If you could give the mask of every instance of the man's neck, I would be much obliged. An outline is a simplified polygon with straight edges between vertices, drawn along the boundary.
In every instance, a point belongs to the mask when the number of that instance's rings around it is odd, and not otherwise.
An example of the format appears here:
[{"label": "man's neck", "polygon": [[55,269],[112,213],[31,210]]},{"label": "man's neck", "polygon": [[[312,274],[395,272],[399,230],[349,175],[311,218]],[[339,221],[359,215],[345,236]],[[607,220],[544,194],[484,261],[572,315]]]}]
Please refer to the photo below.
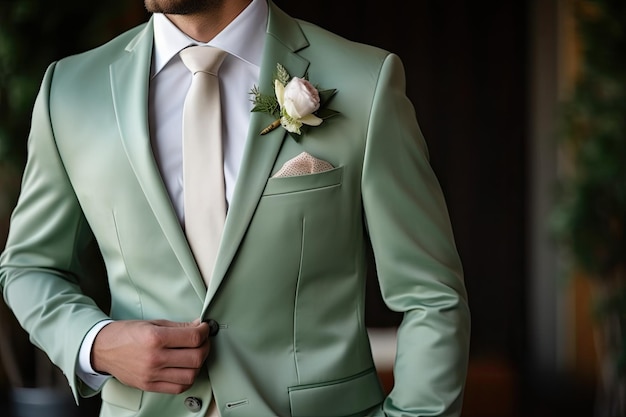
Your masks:
[{"label": "man's neck", "polygon": [[225,28],[250,4],[252,0],[232,0],[221,3],[221,7],[213,9],[209,11],[193,14],[181,15],[167,14],[168,19],[174,24],[183,32],[196,41],[205,43],[210,41]]}]

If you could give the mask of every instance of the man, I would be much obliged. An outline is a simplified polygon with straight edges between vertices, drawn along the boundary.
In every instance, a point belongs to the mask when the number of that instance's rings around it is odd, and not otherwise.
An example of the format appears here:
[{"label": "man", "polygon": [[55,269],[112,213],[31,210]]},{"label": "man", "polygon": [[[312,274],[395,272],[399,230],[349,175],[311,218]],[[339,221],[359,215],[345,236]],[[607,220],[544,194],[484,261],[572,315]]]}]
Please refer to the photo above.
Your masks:
[{"label": "man", "polygon": [[[150,21],[93,50],[52,64],[46,73],[34,109],[23,187],[0,265],[0,281],[5,299],[33,340],[64,372],[76,397],[102,393],[102,416],[346,416],[350,415],[455,416],[460,415],[469,348],[469,314],[461,267],[440,187],[428,161],[427,148],[404,90],[404,73],[398,57],[380,49],[347,41],[308,23],[292,19],[267,0],[146,0],[146,8],[154,13]],[[200,270],[205,257],[194,251],[188,241],[184,197],[203,191],[183,189],[183,103],[193,78],[179,52],[191,45],[213,46],[227,52],[218,72],[221,97],[224,184],[227,215],[215,264],[209,272]],[[404,315],[399,329],[393,391],[385,397],[377,379],[364,322],[365,251],[372,244],[379,283],[386,305]],[[80,290],[80,283],[93,278],[81,273],[80,252],[94,238],[105,261],[111,297],[111,311],[104,312]],[[289,93],[276,83],[279,69],[301,80],[305,96],[324,107],[299,116],[288,107]],[[266,134],[260,134],[277,116],[254,110],[251,98],[274,97],[290,118]],[[306,175],[288,175],[294,161],[303,156],[315,168]],[[294,134],[293,122],[317,120]],[[318,119],[324,109],[337,112],[333,118]],[[337,89],[332,98],[321,91]]]}]

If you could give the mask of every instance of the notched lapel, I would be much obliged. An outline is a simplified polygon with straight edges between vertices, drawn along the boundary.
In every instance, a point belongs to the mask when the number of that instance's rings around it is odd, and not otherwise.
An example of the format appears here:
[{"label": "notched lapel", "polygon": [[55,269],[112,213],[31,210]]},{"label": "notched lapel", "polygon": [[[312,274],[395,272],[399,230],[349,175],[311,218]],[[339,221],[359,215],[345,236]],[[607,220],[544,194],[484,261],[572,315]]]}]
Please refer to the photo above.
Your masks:
[{"label": "notched lapel", "polygon": [[125,56],[111,65],[110,70],[114,107],[121,138],[130,163],[145,195],[164,233],[199,297],[204,298],[206,294],[206,288],[171,203],[163,182],[151,148],[148,123],[148,107],[149,81],[153,40],[152,20],[127,47]]}]

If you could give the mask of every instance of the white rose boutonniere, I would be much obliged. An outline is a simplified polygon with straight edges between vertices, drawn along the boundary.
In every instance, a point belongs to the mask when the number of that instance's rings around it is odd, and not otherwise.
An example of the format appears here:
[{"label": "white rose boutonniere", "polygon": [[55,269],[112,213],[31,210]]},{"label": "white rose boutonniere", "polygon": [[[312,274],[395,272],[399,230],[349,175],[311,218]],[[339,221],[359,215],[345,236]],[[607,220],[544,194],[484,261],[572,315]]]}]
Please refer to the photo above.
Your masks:
[{"label": "white rose boutonniere", "polygon": [[291,77],[282,65],[278,64],[274,81],[274,96],[262,94],[256,86],[251,90],[252,100],[254,104],[252,112],[264,112],[275,116],[276,120],[259,133],[263,135],[282,125],[290,134],[300,136],[304,126],[319,126],[324,120],[337,114],[338,112],[324,107],[336,92],[336,89],[324,90],[320,91],[306,78]]}]

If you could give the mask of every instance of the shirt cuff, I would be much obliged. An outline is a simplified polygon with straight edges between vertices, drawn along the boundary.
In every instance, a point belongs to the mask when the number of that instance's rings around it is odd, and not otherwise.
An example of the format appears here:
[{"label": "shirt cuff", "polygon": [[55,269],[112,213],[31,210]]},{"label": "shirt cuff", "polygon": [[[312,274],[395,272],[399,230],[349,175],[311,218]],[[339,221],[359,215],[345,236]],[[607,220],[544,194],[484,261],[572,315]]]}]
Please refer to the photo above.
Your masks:
[{"label": "shirt cuff", "polygon": [[77,360],[76,373],[79,378],[93,390],[99,390],[102,386],[111,376],[97,372],[92,368],[91,361],[91,353],[94,341],[97,335],[101,329],[113,321],[114,320],[106,320],[98,323],[92,327],[85,337],[82,343]]}]

